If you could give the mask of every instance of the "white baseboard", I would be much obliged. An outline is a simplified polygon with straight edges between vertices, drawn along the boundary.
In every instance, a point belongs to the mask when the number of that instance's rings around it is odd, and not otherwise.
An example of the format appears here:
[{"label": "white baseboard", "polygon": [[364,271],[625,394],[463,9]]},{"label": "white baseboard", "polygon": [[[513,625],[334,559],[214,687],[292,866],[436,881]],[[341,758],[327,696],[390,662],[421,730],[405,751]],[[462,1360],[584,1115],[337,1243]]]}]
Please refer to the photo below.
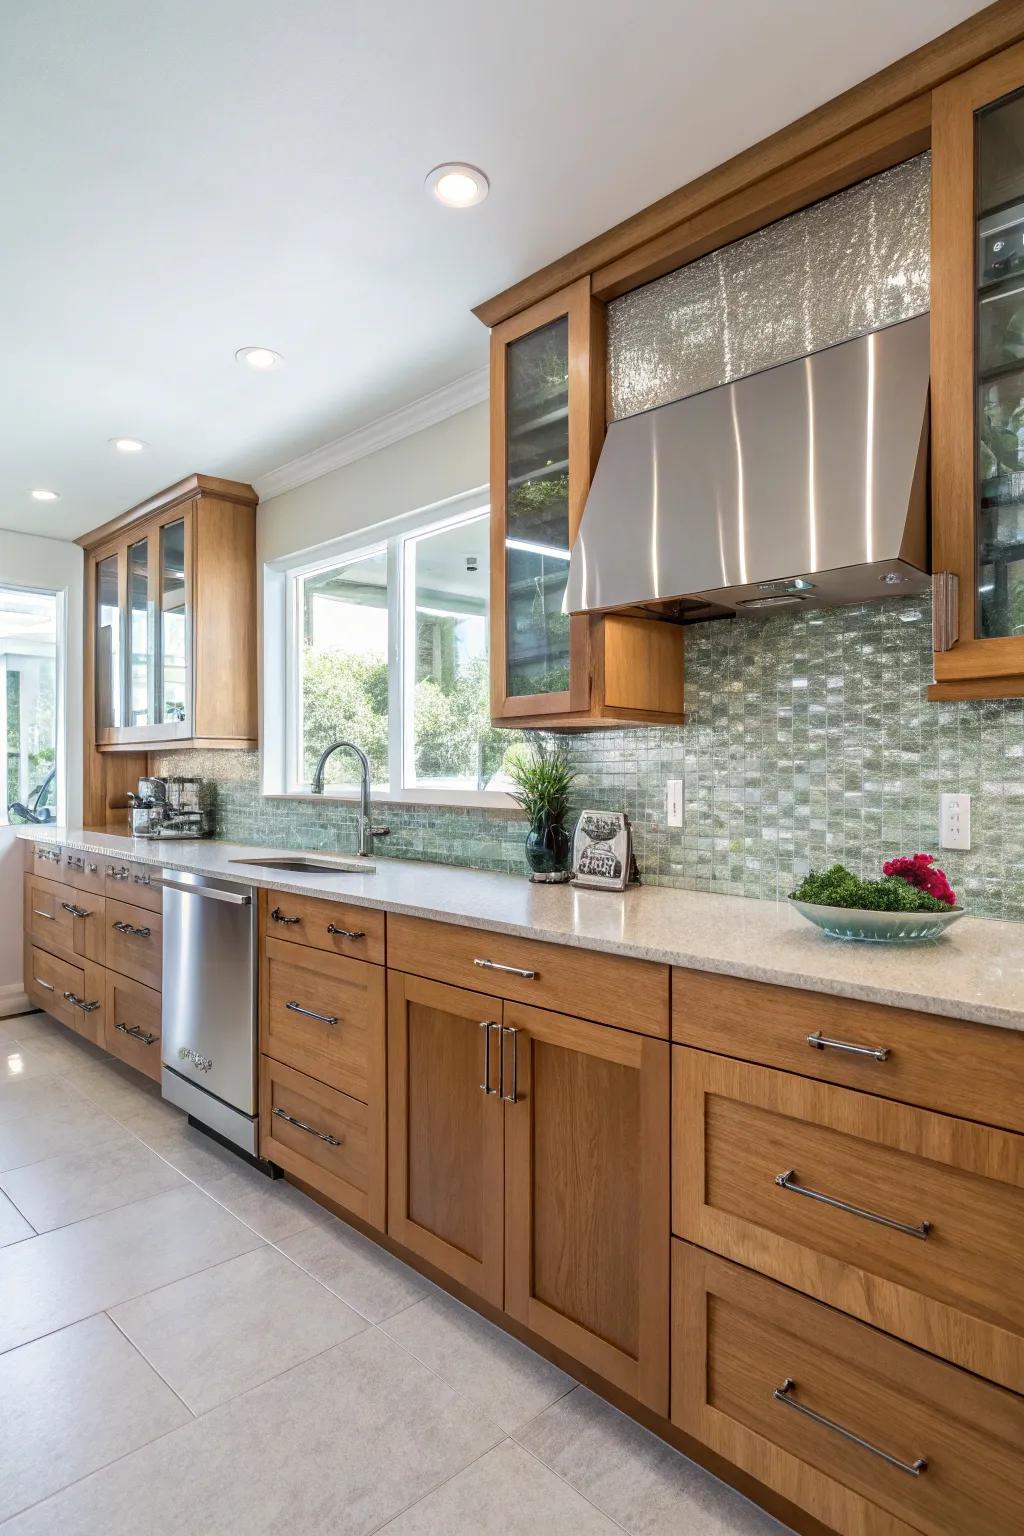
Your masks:
[{"label": "white baseboard", "polygon": [[32,1011],[36,1011],[37,1007],[29,998],[19,983],[0,986],[0,1018],[5,1018]]}]

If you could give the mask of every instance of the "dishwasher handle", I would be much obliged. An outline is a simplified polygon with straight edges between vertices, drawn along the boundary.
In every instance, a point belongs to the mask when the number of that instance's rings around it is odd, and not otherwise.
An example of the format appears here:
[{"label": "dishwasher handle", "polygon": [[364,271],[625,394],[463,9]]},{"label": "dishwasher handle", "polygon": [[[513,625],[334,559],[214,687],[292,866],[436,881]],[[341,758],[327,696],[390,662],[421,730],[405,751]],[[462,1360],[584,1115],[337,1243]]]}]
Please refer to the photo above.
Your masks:
[{"label": "dishwasher handle", "polygon": [[152,877],[150,883],[185,894],[198,896],[237,906],[249,906],[253,903],[251,895],[232,892],[205,886],[195,886],[163,877]]}]

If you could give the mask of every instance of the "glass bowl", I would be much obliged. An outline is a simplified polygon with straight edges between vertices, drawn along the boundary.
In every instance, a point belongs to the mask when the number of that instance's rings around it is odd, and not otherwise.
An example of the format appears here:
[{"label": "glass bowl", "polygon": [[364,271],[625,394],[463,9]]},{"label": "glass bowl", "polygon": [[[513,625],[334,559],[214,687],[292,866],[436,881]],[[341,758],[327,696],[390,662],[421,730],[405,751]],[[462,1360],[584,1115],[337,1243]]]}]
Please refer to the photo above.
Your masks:
[{"label": "glass bowl", "polygon": [[882,943],[913,943],[937,938],[953,923],[963,916],[963,908],[952,908],[946,912],[894,912],[865,910],[809,903],[790,897],[791,905],[826,935],[847,940]]}]

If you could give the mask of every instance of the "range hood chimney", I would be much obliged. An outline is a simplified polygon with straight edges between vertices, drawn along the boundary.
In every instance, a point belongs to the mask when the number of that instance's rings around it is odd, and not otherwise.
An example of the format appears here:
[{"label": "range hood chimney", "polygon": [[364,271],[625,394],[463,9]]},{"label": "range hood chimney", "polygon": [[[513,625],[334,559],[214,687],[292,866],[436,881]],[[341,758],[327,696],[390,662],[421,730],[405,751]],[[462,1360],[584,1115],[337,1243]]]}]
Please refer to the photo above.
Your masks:
[{"label": "range hood chimney", "polygon": [[929,322],[926,314],[610,425],[572,553],[564,607],[568,613],[637,609],[681,623],[728,615],[758,614],[775,607],[827,606],[924,591],[929,584],[926,512],[929,362]]}]

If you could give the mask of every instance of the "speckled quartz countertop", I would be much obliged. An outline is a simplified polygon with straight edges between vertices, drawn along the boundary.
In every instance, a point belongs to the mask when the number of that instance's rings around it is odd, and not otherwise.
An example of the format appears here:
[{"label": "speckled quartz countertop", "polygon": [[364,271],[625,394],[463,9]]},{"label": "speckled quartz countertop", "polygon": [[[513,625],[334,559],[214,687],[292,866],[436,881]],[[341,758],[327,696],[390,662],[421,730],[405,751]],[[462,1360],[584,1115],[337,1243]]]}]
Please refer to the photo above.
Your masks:
[{"label": "speckled quartz countertop", "polygon": [[[111,834],[37,827],[20,829],[20,836],[107,857],[208,874],[280,891],[339,898],[356,904],[469,926],[914,1009],[1024,1031],[1024,924],[965,917],[936,942],[889,947],[828,940],[784,903],[651,887],[616,893],[534,884],[520,877],[420,862],[377,858],[366,870],[334,874],[289,872],[240,865],[237,860],[286,857],[288,851],[207,841],[160,843]],[[332,855],[306,850],[306,857],[330,859]]]}]

